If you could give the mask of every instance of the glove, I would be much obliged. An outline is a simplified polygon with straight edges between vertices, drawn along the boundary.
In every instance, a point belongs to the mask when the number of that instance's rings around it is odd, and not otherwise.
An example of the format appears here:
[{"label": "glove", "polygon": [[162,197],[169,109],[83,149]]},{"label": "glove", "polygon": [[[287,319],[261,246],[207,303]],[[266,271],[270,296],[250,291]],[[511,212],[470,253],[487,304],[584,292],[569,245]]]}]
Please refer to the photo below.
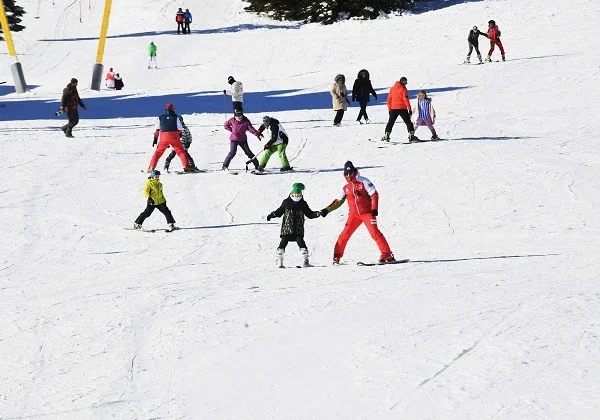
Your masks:
[{"label": "glove", "polygon": [[153,138],[153,143],[152,145],[153,147],[157,145],[158,139],[157,135],[156,137],[155,135]]},{"label": "glove", "polygon": [[154,200],[150,197],[148,197],[148,201],[147,199],[148,205],[154,205]]},{"label": "glove", "polygon": [[376,209],[372,209],[371,211],[371,215],[375,217],[379,216],[378,215],[378,210]]},{"label": "glove", "polygon": [[325,217],[327,216],[328,212],[327,208],[325,208],[319,211],[320,215],[320,216]]},{"label": "glove", "polygon": [[226,94],[227,93],[226,90],[223,90],[223,94]]},{"label": "glove", "polygon": [[269,144],[265,144],[264,149],[265,151],[270,149],[270,145]]},{"label": "glove", "polygon": [[262,140],[264,137],[260,132],[257,136],[257,138],[260,140],[258,141],[262,141]]},{"label": "glove", "polygon": [[266,219],[268,220],[266,221],[269,221],[274,217],[272,213],[268,214],[270,215],[267,215]]}]

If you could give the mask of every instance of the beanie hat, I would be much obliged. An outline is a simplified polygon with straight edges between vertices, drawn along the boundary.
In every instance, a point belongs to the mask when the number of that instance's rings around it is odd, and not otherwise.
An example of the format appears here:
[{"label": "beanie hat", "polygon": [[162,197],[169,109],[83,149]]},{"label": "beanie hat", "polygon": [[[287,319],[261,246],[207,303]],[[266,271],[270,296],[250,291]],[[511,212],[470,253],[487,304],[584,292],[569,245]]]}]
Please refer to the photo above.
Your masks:
[{"label": "beanie hat", "polygon": [[351,161],[347,161],[344,165],[344,174],[345,176],[350,174],[351,173],[356,173],[357,171],[357,169],[356,169]]},{"label": "beanie hat", "polygon": [[236,81],[235,80],[233,76],[229,76],[227,80],[228,82],[228,84],[232,84]]},{"label": "beanie hat", "polygon": [[401,77],[399,80],[400,83],[407,83],[407,78],[405,77]]},{"label": "beanie hat", "polygon": [[262,118],[263,123],[267,123],[271,121],[271,117],[267,115],[263,117],[263,120]]},{"label": "beanie hat", "polygon": [[76,78],[72,78],[71,80],[71,84],[78,84],[78,80]]},{"label": "beanie hat", "polygon": [[160,171],[155,169],[151,171],[149,176],[148,179],[154,178],[155,176],[160,175],[161,175]]},{"label": "beanie hat", "polygon": [[300,183],[294,183],[292,187],[292,190],[290,194],[298,194],[302,195],[302,192],[305,188],[304,184]]},{"label": "beanie hat", "polygon": [[172,103],[168,103],[165,105],[165,109],[172,109],[170,110],[174,109],[174,105]]}]

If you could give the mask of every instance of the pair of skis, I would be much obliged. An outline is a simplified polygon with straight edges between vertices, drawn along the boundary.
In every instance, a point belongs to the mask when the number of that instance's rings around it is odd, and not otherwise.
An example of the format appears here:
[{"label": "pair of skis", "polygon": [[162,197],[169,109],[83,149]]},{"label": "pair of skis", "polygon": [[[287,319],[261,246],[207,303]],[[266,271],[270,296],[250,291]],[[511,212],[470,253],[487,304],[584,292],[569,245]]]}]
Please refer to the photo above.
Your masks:
[{"label": "pair of skis", "polygon": [[125,230],[129,230],[143,232],[150,233],[154,233],[158,231],[163,231],[167,233],[173,232],[174,230],[178,230],[178,228],[170,229],[171,228],[161,229],[147,229],[141,228],[143,229],[129,228],[124,228]]}]

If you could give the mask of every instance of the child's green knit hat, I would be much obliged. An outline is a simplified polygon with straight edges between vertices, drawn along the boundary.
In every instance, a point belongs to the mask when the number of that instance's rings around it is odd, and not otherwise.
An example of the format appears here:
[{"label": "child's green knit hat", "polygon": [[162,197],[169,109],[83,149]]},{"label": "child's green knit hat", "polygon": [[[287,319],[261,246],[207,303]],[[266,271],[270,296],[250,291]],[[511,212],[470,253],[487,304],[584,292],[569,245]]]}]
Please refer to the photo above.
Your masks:
[{"label": "child's green knit hat", "polygon": [[302,195],[302,192],[305,188],[304,184],[300,183],[294,183],[292,187],[292,190],[290,194],[298,194]]}]

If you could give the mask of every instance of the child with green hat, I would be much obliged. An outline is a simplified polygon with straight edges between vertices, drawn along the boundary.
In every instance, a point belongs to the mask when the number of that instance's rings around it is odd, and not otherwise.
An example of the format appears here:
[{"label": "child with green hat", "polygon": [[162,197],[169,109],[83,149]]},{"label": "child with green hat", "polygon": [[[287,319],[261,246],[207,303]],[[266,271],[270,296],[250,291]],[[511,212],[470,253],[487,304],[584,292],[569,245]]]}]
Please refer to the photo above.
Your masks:
[{"label": "child with green hat", "polygon": [[281,239],[276,255],[276,260],[278,268],[284,268],[283,262],[286,245],[291,241],[295,241],[298,245],[302,254],[303,260],[302,267],[310,267],[308,250],[304,238],[304,218],[305,216],[311,219],[317,218],[321,215],[319,211],[312,211],[304,199],[302,192],[305,188],[304,184],[300,183],[294,183],[290,195],[284,200],[279,208],[266,216],[268,222],[273,218],[283,216],[280,235]]}]

